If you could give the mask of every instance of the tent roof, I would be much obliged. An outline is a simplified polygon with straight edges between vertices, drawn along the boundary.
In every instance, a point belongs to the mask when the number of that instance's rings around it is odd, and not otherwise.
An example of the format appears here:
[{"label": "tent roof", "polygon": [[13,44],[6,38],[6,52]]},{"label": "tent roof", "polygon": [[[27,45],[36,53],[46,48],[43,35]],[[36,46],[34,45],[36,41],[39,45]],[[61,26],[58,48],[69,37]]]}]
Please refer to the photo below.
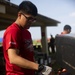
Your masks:
[{"label": "tent roof", "polygon": [[[4,0],[0,0],[0,9],[1,11],[0,11],[0,30],[3,30],[6,29],[6,27],[8,27],[8,25],[10,25],[11,23],[14,22],[17,17],[17,9],[18,9],[18,5],[15,5],[16,4],[11,3]],[[58,23],[61,23],[58,21],[45,16],[40,14],[38,14],[38,16],[37,16],[37,21],[32,26],[35,26],[36,27],[36,26],[57,26]],[[1,9],[2,9],[2,10]]]}]

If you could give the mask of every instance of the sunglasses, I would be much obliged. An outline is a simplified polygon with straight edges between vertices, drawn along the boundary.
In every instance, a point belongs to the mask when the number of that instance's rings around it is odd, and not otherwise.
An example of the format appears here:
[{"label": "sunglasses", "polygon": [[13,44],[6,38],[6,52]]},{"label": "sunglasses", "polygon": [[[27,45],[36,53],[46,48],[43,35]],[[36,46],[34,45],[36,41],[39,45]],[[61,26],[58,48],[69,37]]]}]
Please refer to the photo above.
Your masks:
[{"label": "sunglasses", "polygon": [[24,16],[26,15],[22,13],[19,14],[21,14],[30,22],[34,22],[32,23],[36,22],[36,18]]}]

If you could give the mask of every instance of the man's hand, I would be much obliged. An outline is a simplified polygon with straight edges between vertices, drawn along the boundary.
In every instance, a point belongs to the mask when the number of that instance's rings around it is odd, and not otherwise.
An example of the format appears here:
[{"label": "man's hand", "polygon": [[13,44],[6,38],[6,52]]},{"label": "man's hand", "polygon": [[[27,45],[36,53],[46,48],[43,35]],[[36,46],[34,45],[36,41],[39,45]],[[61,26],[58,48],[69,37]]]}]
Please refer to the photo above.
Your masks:
[{"label": "man's hand", "polygon": [[52,72],[52,68],[48,66],[44,66],[44,70],[43,68],[42,73],[44,75],[48,75]]}]

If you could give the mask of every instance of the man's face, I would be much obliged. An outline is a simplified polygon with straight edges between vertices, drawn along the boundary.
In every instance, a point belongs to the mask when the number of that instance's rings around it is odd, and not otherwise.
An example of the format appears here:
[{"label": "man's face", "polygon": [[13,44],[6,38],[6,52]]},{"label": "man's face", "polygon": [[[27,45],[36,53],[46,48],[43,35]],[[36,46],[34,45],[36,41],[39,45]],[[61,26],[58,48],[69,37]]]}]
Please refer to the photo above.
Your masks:
[{"label": "man's face", "polygon": [[36,22],[36,18],[34,16],[25,14],[24,13],[20,13],[21,15],[21,23],[22,27],[27,28],[25,29],[29,29],[32,23]]}]

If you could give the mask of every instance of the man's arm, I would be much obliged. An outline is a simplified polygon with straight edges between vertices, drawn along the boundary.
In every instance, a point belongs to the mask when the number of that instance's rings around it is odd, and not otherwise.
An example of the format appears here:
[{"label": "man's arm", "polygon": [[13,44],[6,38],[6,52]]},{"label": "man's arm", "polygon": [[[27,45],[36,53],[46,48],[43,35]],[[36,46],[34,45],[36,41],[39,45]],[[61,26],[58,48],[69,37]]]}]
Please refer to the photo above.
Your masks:
[{"label": "man's arm", "polygon": [[8,51],[8,54],[9,60],[11,64],[14,64],[20,67],[30,69],[38,70],[38,66],[39,64],[32,62],[26,59],[21,57],[22,56],[19,56],[17,51],[19,50],[13,49],[8,49],[7,53]]},{"label": "man's arm", "polygon": [[26,59],[21,57],[22,56],[19,56],[17,51],[19,50],[13,49],[8,49],[7,53],[8,51],[8,57],[11,64],[14,64],[18,66],[23,68],[36,70],[39,74],[49,75],[52,71],[52,68],[48,66],[40,65],[36,63],[30,61]]}]

